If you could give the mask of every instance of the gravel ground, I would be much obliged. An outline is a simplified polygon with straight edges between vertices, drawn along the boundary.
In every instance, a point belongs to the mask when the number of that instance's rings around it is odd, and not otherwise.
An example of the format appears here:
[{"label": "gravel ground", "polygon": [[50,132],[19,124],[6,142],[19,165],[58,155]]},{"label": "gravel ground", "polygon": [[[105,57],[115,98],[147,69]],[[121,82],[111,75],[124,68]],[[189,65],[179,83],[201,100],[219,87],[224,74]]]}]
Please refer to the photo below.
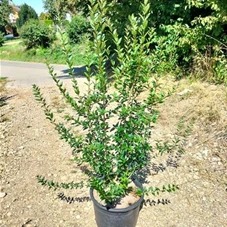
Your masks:
[{"label": "gravel ground", "polygon": [[[185,151],[183,155],[178,152],[164,155],[153,160],[149,169],[150,173],[144,185],[160,186],[170,183],[178,184],[181,189],[173,193],[146,197],[138,219],[137,227],[185,227],[189,226],[202,227],[227,227],[227,167],[226,163],[227,153],[227,92],[225,87],[210,85],[204,83],[190,84],[186,82],[181,82],[176,91],[165,103],[159,106],[161,115],[158,124],[154,126],[153,140],[172,140],[176,136],[182,139],[182,145]],[[54,180],[66,182],[82,180],[84,176],[72,160],[71,151],[67,144],[60,140],[58,135],[54,128],[45,117],[38,103],[34,101],[30,87],[21,89],[12,87],[0,95],[8,97],[4,106],[0,107],[0,174],[0,227],[63,227],[76,226],[96,227],[92,203],[89,198],[89,189],[61,191],[53,191],[38,184],[35,175],[42,175]],[[44,92],[55,104],[59,101],[53,87],[43,87]],[[66,201],[69,197],[74,200],[70,203]]]}]

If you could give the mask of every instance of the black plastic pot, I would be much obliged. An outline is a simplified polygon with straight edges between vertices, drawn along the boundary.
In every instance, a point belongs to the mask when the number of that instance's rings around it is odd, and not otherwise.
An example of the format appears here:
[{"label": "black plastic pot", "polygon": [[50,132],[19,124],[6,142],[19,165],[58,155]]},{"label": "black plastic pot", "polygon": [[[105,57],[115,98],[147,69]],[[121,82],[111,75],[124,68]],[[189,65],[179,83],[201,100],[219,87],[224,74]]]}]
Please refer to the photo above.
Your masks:
[{"label": "black plastic pot", "polygon": [[[94,197],[93,193],[93,189],[91,187],[90,191],[90,195],[92,202],[93,200],[95,214],[96,222],[98,227],[135,227],[136,225],[139,214],[139,211],[141,207],[142,202],[145,196],[141,196],[139,200],[135,203],[128,207],[123,209],[108,209],[104,206],[97,202],[97,201]],[[142,188],[142,184],[136,180],[134,182],[138,187]]]}]

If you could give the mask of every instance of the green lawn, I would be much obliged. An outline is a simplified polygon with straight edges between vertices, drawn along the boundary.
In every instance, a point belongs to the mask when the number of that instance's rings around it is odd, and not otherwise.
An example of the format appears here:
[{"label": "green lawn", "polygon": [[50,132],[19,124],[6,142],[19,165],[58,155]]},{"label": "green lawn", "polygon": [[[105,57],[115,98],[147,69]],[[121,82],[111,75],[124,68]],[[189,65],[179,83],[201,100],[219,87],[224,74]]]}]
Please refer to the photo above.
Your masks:
[{"label": "green lawn", "polygon": [[[65,58],[61,46],[56,43],[52,45],[52,47],[45,49],[41,48],[26,50],[25,46],[24,46],[22,40],[20,43],[20,39],[16,39],[14,40],[10,40],[6,41],[4,45],[0,47],[0,51],[1,59],[4,60],[22,61],[29,62],[40,62],[44,63],[48,60],[50,63],[61,64],[65,64]],[[74,44],[76,45],[71,45],[71,49],[73,58],[74,65],[82,65],[86,64],[86,45],[84,44]]]}]

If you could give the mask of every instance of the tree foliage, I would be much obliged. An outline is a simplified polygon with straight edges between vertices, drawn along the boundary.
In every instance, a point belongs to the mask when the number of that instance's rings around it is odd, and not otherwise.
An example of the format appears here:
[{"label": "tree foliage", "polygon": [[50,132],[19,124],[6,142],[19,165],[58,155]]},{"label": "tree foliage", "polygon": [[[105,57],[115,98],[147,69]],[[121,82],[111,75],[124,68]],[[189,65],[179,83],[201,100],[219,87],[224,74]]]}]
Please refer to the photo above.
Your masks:
[{"label": "tree foliage", "polygon": [[81,2],[77,0],[43,0],[44,7],[50,15],[52,20],[54,20],[57,24],[60,20],[64,20],[66,17],[66,13],[70,13],[71,15],[75,15],[78,10],[78,4]]},{"label": "tree foliage", "polygon": [[39,17],[40,20],[51,20],[51,15],[48,13],[41,12],[40,16]]},{"label": "tree foliage", "polygon": [[35,10],[30,6],[26,4],[22,4],[24,5],[21,5],[20,10],[18,14],[19,17],[16,22],[17,26],[20,28],[30,19],[38,19],[38,16]]},{"label": "tree foliage", "polygon": [[54,22],[53,21],[51,18],[51,15],[48,13],[46,13],[42,12],[39,17],[39,20],[43,21],[46,25],[51,26],[52,26]]},{"label": "tree foliage", "polygon": [[9,1],[7,0],[0,0],[0,32],[6,33],[5,32],[5,26],[9,24],[9,15],[11,11],[10,4],[9,6]]},{"label": "tree foliage", "polygon": [[[153,42],[154,50],[156,61],[159,68],[161,59],[171,64],[170,67],[173,68],[177,65],[186,69],[190,72],[207,75],[212,74],[220,79],[220,75],[217,75],[217,70],[220,66],[226,64],[226,47],[224,47],[227,40],[227,10],[223,6],[227,4],[226,0],[221,1],[217,0],[211,0],[207,1],[203,0],[191,0],[183,1],[173,0],[168,2],[168,7],[165,0],[158,1],[154,1],[152,4],[153,13],[151,15],[151,22],[156,30],[156,36]],[[226,74],[221,76],[222,79],[218,82],[224,81]]]},{"label": "tree foliage", "polygon": [[[226,49],[227,37],[227,0],[188,0],[184,1],[178,0],[169,0],[171,1],[162,0],[152,1],[150,0],[150,6],[149,27],[155,29],[155,34],[151,43],[150,47],[152,51],[154,67],[154,71],[167,71],[178,68],[185,70],[189,73],[197,71],[207,74],[207,69],[209,69],[208,74],[212,74],[216,77],[222,71],[222,76],[218,76],[221,82],[227,77],[226,72],[223,76],[226,67],[222,67],[227,64],[227,53]],[[111,21],[115,26],[118,32],[123,35],[126,27],[128,26],[129,21],[128,16],[132,13],[138,15],[140,8],[140,1],[124,0],[106,0],[110,6],[108,13]],[[220,71],[220,67],[224,69]]]},{"label": "tree foliage", "polygon": [[78,43],[85,34],[88,33],[89,28],[89,24],[87,19],[81,15],[78,14],[72,18],[72,20],[68,25],[67,29],[67,33],[69,38],[72,43]]},{"label": "tree foliage", "polygon": [[2,33],[0,31],[0,47],[4,44],[5,40],[5,39]]},{"label": "tree foliage", "polygon": [[35,47],[40,46],[44,48],[49,47],[51,43],[52,43],[54,39],[54,35],[50,27],[43,22],[38,20],[32,19],[30,19],[22,26],[21,31],[21,36],[24,41],[24,42],[28,49]]},{"label": "tree foliage", "polygon": [[[151,43],[150,48],[152,52],[154,66],[153,71],[168,71],[174,69],[178,69],[182,72],[188,74],[192,72],[198,71],[205,71],[209,68],[211,73],[216,74],[216,72],[220,72],[219,67],[226,64],[227,52],[226,48],[227,38],[227,0],[168,0],[158,0],[154,1],[148,0],[151,5],[148,28],[155,28],[155,34]],[[129,15],[133,14],[137,17],[140,11],[140,0],[105,0],[109,10],[107,14],[110,21],[116,29],[118,33],[124,36],[126,29],[129,24]],[[88,15],[89,7],[94,0],[74,0],[70,1],[64,0],[44,0],[46,3],[46,9],[50,12],[54,5],[53,2],[58,2],[59,7],[55,8],[54,15],[56,16],[60,13],[64,19],[66,12],[74,12],[81,11],[84,16]],[[111,51],[117,48],[110,38],[106,41],[111,45]],[[107,37],[109,36],[108,28],[105,32]],[[209,62],[209,67],[206,66],[207,62]],[[220,77],[222,78],[227,77],[226,75]],[[73,10],[69,9],[69,4]],[[209,60],[204,61],[207,57]]]}]

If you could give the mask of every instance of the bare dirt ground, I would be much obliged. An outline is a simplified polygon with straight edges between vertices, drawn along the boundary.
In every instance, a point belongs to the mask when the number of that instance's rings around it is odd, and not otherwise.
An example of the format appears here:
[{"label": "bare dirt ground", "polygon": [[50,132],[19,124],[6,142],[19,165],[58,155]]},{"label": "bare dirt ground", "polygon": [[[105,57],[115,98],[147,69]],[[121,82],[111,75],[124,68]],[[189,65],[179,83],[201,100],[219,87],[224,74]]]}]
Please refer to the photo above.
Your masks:
[{"label": "bare dirt ground", "polygon": [[[227,227],[227,101],[227,87],[211,85],[204,83],[190,83],[186,81],[174,82],[177,87],[175,92],[164,103],[159,106],[160,118],[153,131],[153,140],[173,141],[176,136],[181,139],[183,147],[185,151],[183,155],[176,153],[165,154],[151,162],[150,173],[144,185],[160,186],[170,183],[178,184],[181,189],[172,194],[164,193],[157,196],[146,196],[138,220],[137,227],[209,227]],[[84,177],[72,159],[70,148],[59,137],[53,126],[45,117],[39,105],[34,99],[31,88],[10,88],[1,92],[1,97],[7,97],[5,105],[0,106],[0,227],[96,227],[92,203],[89,199],[89,189],[85,188],[79,190],[53,191],[37,183],[36,175],[41,175],[54,180],[66,182],[78,181]],[[53,106],[59,108],[56,92],[53,87],[43,87],[44,94],[53,102]],[[67,199],[72,199],[71,204]]]}]

